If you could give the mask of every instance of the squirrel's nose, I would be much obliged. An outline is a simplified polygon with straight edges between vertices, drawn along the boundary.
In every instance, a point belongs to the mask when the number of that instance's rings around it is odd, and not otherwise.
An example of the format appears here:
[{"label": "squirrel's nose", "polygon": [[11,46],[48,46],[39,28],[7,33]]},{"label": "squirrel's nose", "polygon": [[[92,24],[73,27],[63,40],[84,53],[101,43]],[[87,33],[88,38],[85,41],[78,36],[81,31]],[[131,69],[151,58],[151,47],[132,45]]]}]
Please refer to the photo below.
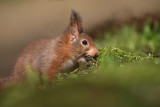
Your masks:
[{"label": "squirrel's nose", "polygon": [[99,50],[96,48],[95,56],[96,55],[99,53]]},{"label": "squirrel's nose", "polygon": [[97,53],[98,55],[99,50],[96,48],[92,48],[86,52],[86,55],[94,57]]}]

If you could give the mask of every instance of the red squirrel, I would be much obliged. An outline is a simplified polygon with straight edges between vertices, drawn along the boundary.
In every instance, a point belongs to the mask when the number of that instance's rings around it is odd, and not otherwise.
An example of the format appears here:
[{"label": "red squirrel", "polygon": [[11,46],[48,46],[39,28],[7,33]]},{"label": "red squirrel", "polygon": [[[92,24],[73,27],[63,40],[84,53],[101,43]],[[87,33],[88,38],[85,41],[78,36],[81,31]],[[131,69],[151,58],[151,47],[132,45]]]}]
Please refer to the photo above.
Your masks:
[{"label": "red squirrel", "polygon": [[28,64],[39,72],[41,73],[45,71],[48,75],[49,81],[53,79],[55,74],[62,71],[66,71],[73,70],[76,66],[78,63],[78,61],[85,61],[85,56],[91,56],[91,57],[95,56],[98,52],[98,50],[95,45],[91,37],[90,37],[86,34],[83,31],[83,25],[81,16],[76,12],[72,10],[70,18],[70,22],[69,26],[62,35],[61,35],[54,39],[40,39],[33,42],[26,47],[22,52],[18,58],[14,67],[13,76],[16,77],[19,75],[22,75],[26,73],[25,68],[26,64]]}]

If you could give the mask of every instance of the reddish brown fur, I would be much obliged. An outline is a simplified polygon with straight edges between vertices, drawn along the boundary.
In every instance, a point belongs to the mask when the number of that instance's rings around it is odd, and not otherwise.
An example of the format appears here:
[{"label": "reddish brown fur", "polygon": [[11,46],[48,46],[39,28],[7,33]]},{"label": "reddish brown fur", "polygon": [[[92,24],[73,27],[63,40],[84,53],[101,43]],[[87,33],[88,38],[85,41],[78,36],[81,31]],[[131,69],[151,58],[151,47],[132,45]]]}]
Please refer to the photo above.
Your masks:
[{"label": "reddish brown fur", "polygon": [[[39,73],[46,72],[48,73],[48,76],[51,82],[55,81],[54,76],[57,72],[65,70],[67,71],[73,69],[77,64],[79,59],[84,57],[86,55],[93,56],[98,53],[98,51],[93,41],[90,37],[83,33],[82,21],[80,16],[74,11],[72,11],[70,26],[68,28],[62,35],[54,39],[40,39],[33,42],[25,48],[18,58],[14,68],[13,76],[15,80],[18,80],[26,77],[25,76],[26,71],[25,66],[28,64],[39,72]],[[82,44],[83,39],[84,40],[86,40],[88,44],[86,45]]]}]

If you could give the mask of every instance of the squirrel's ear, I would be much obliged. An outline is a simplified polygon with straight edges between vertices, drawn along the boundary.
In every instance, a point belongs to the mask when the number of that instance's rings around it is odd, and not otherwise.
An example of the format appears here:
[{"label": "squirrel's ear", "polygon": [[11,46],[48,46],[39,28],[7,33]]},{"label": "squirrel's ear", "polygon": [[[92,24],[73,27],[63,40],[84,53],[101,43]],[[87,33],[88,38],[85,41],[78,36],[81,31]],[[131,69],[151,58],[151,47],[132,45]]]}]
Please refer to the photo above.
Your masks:
[{"label": "squirrel's ear", "polygon": [[72,39],[74,39],[78,38],[79,34],[83,32],[82,19],[79,15],[78,13],[73,10],[72,10],[70,24],[70,28],[69,26],[70,29],[69,30],[72,36],[73,36]]}]

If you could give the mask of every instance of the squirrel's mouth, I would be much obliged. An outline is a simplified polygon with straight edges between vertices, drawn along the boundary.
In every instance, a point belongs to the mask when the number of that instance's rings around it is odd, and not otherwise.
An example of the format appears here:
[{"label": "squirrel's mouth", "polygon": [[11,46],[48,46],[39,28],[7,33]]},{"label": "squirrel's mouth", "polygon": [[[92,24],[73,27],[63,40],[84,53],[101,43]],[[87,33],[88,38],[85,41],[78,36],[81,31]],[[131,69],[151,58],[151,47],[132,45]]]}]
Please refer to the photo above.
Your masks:
[{"label": "squirrel's mouth", "polygon": [[84,56],[84,58],[86,61],[87,62],[95,60],[97,60],[98,55],[97,54],[93,57],[89,56]]},{"label": "squirrel's mouth", "polygon": [[93,61],[93,58],[90,56],[84,56],[84,58],[86,62]]}]

